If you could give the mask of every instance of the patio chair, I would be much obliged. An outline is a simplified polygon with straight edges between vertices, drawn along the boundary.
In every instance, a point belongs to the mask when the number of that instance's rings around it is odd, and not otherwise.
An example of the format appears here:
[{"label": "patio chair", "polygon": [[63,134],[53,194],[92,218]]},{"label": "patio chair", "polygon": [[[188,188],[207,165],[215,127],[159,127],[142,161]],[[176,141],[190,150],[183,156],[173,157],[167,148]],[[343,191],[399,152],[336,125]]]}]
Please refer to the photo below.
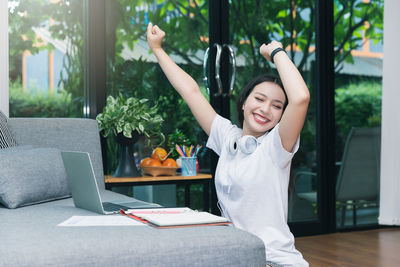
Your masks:
[{"label": "patio chair", "polygon": [[[371,128],[357,128],[353,127],[350,131],[347,138],[336,184],[336,200],[340,207],[342,212],[341,221],[341,227],[344,226],[346,207],[350,205],[353,207],[353,225],[357,224],[356,210],[360,207],[375,206],[379,206],[380,164],[380,149],[381,131],[379,127]],[[305,192],[303,193],[297,193],[298,197],[309,201],[315,203],[317,199],[317,192]],[[300,173],[294,177],[296,182],[296,177],[304,176],[304,173]],[[310,179],[317,174],[309,173]]]}]

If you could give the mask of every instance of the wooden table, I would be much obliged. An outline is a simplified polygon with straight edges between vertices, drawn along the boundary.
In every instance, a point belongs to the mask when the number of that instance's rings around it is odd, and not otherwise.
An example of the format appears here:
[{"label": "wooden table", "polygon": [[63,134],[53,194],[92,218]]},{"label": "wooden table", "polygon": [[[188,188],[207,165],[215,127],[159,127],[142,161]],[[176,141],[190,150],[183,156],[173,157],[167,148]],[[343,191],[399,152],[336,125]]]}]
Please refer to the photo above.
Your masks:
[{"label": "wooden table", "polygon": [[212,178],[212,174],[205,174],[199,173],[195,176],[183,176],[179,175],[173,176],[158,176],[154,177],[152,176],[130,177],[113,177],[110,175],[105,175],[105,185],[106,189],[110,190],[114,187],[128,186],[149,185],[176,184],[183,184],[185,187],[185,206],[190,208],[190,185],[193,184],[199,183],[203,184],[203,208],[205,211],[209,211],[210,204],[209,201],[209,190],[210,182]]}]

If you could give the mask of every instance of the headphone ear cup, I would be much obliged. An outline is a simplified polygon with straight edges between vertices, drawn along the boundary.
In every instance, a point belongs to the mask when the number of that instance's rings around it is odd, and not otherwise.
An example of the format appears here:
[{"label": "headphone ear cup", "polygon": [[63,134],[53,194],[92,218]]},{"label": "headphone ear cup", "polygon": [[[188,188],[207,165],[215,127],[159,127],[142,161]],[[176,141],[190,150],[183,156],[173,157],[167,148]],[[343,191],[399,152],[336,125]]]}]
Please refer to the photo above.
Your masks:
[{"label": "headphone ear cup", "polygon": [[257,140],[254,136],[246,135],[239,139],[239,146],[241,151],[246,154],[250,154],[254,152],[256,149],[258,144]]},{"label": "headphone ear cup", "polygon": [[238,144],[238,139],[231,139],[229,142],[229,150],[232,155],[235,155],[236,154],[239,147]]}]

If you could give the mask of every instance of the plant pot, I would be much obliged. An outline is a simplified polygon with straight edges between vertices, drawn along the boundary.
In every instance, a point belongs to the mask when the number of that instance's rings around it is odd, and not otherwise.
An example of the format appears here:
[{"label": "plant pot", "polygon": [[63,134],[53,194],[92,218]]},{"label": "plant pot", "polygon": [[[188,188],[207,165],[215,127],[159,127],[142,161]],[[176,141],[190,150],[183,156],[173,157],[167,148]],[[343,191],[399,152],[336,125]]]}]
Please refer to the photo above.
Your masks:
[{"label": "plant pot", "polygon": [[115,139],[119,146],[118,149],[119,150],[118,155],[118,161],[116,170],[113,176],[116,177],[137,177],[141,175],[136,166],[134,155],[134,145],[139,139],[139,134],[135,130],[132,134],[132,138],[124,137],[123,133],[119,133],[115,138]]}]

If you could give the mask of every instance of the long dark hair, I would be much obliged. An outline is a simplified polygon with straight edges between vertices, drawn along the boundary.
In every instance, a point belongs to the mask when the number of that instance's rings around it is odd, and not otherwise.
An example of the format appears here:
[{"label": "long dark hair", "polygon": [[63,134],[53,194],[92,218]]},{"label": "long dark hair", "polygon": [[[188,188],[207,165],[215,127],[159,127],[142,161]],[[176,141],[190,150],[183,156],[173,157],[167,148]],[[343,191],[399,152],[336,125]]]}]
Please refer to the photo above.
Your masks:
[{"label": "long dark hair", "polygon": [[254,87],[261,83],[266,82],[271,82],[277,84],[283,90],[285,97],[285,103],[283,107],[283,111],[284,111],[288,103],[288,99],[282,83],[279,77],[273,74],[264,74],[256,77],[252,80],[243,88],[239,98],[237,102],[237,109],[238,119],[240,127],[243,127],[244,115],[242,108],[245,102],[252,91],[253,91]]}]

